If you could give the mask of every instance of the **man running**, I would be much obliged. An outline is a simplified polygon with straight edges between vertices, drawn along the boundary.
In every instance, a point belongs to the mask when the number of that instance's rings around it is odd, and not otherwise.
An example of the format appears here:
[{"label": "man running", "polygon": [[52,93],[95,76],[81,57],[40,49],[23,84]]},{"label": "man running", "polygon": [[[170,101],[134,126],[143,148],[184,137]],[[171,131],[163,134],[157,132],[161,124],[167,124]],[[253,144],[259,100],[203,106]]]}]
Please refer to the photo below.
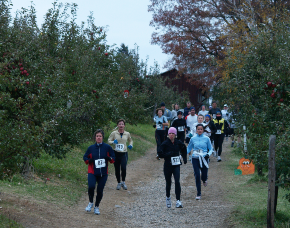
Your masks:
[{"label": "man running", "polygon": [[200,114],[204,116],[205,119],[205,115],[207,115],[209,111],[205,110],[205,104],[204,106],[203,104],[201,108],[203,109],[199,111],[198,114],[199,116]]},{"label": "man running", "polygon": [[208,114],[211,114],[214,120],[216,118],[216,114],[218,110],[220,112],[222,111],[218,108],[217,107],[217,103],[218,102],[214,101],[212,103],[212,108],[210,109]]},{"label": "man running", "polygon": [[186,139],[186,143],[189,143],[190,139],[193,135],[192,136],[191,130],[193,126],[194,123],[197,122],[197,115],[195,113],[195,109],[196,108],[192,107],[190,113],[191,114],[185,117],[186,121],[187,129]]},{"label": "man running", "polygon": [[[170,110],[165,107],[165,103],[163,102],[160,104],[161,108],[162,109],[164,114],[163,114],[167,119],[168,122],[170,122],[172,118],[172,115]],[[165,126],[165,135],[167,135],[169,126],[170,126],[170,124],[167,126]]]},{"label": "man running", "polygon": [[186,120],[182,118],[183,114],[182,111],[178,111],[177,113],[178,115],[178,119],[177,119],[173,122],[172,127],[175,127],[177,130],[177,139],[184,143],[186,130],[187,130]]}]

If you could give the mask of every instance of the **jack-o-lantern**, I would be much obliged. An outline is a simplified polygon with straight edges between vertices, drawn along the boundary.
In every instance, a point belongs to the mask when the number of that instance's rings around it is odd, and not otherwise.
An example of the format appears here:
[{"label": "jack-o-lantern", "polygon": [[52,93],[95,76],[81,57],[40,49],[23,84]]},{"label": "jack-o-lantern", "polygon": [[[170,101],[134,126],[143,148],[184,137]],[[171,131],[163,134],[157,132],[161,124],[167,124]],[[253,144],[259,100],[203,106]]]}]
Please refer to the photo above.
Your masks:
[{"label": "jack-o-lantern", "polygon": [[255,166],[249,159],[245,158],[241,158],[239,162],[239,166],[236,168],[239,169],[242,171],[242,175],[254,174],[255,170]]}]

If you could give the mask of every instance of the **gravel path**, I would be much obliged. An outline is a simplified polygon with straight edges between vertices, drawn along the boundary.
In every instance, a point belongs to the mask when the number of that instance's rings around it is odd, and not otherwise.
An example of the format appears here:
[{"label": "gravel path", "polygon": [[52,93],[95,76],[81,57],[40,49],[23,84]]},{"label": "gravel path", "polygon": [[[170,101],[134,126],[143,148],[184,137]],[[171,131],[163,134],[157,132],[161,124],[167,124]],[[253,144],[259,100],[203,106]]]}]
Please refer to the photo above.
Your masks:
[{"label": "gravel path", "polygon": [[230,227],[227,219],[232,207],[226,200],[226,196],[224,191],[221,187],[226,178],[223,172],[223,167],[226,162],[226,157],[228,152],[229,144],[224,143],[223,162],[218,163],[215,158],[211,158],[209,173],[208,187],[202,187],[202,198],[199,202],[195,200],[196,192],[195,183],[192,166],[190,162],[181,166],[181,198],[184,208],[175,208],[174,182],[172,185],[171,196],[173,207],[168,209],[165,203],[165,182],[163,174],[163,160],[159,161],[155,159],[156,153],[156,147],[151,149],[142,157],[128,165],[126,183],[128,187],[128,191],[122,190],[118,191],[115,189],[117,183],[114,175],[110,173],[104,192],[104,196],[100,206],[100,215],[84,212],[88,202],[87,192],[84,193],[77,205],[65,208],[48,202],[39,202],[33,199],[27,199],[15,196],[14,194],[6,193],[0,194],[3,201],[11,202],[9,207],[1,209],[1,212],[14,219],[25,227],[59,228],[68,227],[68,228],[91,227],[97,226],[100,227]]}]

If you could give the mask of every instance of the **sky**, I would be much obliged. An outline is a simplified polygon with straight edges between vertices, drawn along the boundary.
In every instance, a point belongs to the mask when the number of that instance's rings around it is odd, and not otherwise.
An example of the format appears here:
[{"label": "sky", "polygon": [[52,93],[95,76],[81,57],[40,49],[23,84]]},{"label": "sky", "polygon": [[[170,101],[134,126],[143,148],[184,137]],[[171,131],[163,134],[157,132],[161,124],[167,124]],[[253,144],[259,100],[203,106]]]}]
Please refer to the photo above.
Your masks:
[{"label": "sky", "polygon": [[[148,57],[148,66],[154,66],[154,60],[158,62],[161,72],[167,71],[165,70],[164,65],[170,58],[170,56],[163,53],[159,45],[151,45],[151,35],[154,31],[154,27],[148,26],[152,18],[152,14],[148,12],[148,6],[151,2],[148,0],[75,0],[71,1],[63,0],[65,1],[60,0],[57,2],[68,3],[75,3],[78,5],[77,22],[80,25],[83,20],[85,23],[92,10],[95,20],[95,24],[98,26],[106,27],[107,43],[110,46],[114,44],[118,47],[123,43],[129,47],[129,49],[134,49],[136,43],[139,47],[139,54],[141,59],[146,60]],[[36,10],[37,20],[39,27],[43,23],[45,15],[49,8],[51,8],[54,0],[34,0],[33,3]],[[14,17],[17,10],[21,10],[22,7],[27,8],[31,5],[31,0],[11,0],[13,5],[11,8],[11,15]]]}]

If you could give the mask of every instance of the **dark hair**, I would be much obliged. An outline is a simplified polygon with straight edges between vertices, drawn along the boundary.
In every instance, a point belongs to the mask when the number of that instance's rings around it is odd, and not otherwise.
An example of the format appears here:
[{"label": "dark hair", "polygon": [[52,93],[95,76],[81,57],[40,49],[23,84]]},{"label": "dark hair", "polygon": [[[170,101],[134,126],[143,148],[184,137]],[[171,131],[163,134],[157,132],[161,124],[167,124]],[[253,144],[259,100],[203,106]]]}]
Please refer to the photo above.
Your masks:
[{"label": "dark hair", "polygon": [[217,103],[216,101],[212,101],[212,105],[214,103],[218,104]]},{"label": "dark hair", "polygon": [[202,116],[204,120],[206,118],[201,114],[197,115],[200,116]]},{"label": "dark hair", "polygon": [[120,122],[124,122],[124,126],[125,124],[125,120],[123,119],[119,119],[117,122],[117,126]]},{"label": "dark hair", "polygon": [[156,115],[158,115],[158,111],[161,110],[162,112],[162,116],[164,114],[164,110],[160,108],[157,108],[156,111]]},{"label": "dark hair", "polygon": [[97,129],[94,133],[93,141],[94,140],[95,142],[96,138],[96,135],[99,133],[101,133],[104,140],[104,131],[101,129]]},{"label": "dark hair", "polygon": [[202,126],[203,130],[205,129],[203,124],[197,124],[196,127],[197,130],[197,127]]}]

